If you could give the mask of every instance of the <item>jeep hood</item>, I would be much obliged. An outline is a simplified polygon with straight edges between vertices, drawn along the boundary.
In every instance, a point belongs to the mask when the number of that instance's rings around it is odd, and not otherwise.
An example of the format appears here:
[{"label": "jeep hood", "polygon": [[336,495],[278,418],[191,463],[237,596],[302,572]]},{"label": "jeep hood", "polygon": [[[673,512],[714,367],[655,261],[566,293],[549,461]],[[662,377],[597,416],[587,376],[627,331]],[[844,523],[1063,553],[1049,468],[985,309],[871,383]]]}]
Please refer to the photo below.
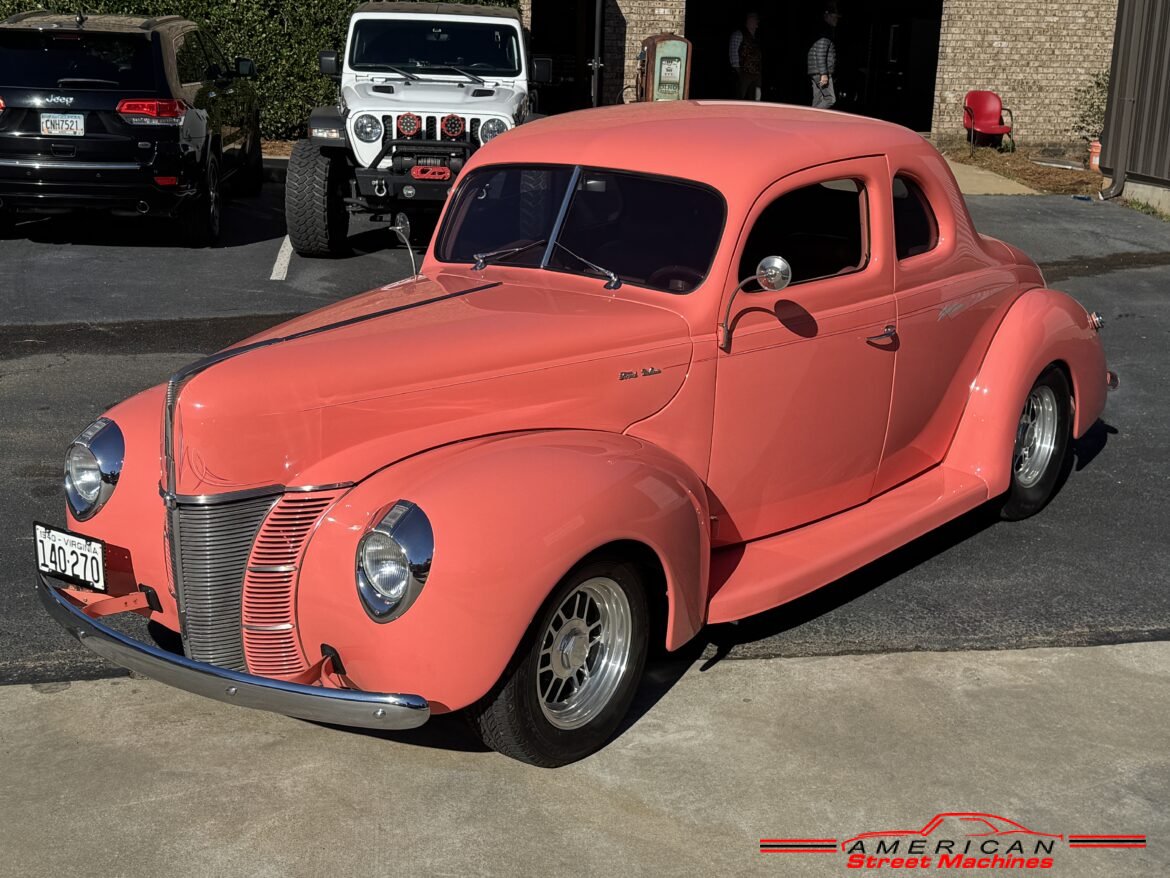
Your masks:
[{"label": "jeep hood", "polygon": [[[399,79],[382,83],[361,81],[345,87],[343,93],[346,104],[352,112],[373,110],[397,113],[409,111],[420,114],[453,112],[465,115],[499,115],[509,118],[513,116],[525,92],[512,86],[494,84],[491,80],[482,85],[468,80],[461,82],[451,80],[433,81],[416,81],[408,85]],[[374,91],[375,86],[393,85],[394,94]],[[479,90],[494,92],[490,97],[472,97]]]},{"label": "jeep hood", "polygon": [[271,486],[319,486],[358,481],[378,469],[423,450],[464,439],[508,431],[573,428],[620,432],[664,407],[682,386],[692,350],[685,321],[671,310],[622,298],[621,292],[558,289],[546,273],[530,272],[542,286],[493,282],[491,268],[482,275],[446,273],[387,286],[300,318],[240,344],[269,343],[206,367],[180,385],[173,428],[177,494],[209,494]]}]

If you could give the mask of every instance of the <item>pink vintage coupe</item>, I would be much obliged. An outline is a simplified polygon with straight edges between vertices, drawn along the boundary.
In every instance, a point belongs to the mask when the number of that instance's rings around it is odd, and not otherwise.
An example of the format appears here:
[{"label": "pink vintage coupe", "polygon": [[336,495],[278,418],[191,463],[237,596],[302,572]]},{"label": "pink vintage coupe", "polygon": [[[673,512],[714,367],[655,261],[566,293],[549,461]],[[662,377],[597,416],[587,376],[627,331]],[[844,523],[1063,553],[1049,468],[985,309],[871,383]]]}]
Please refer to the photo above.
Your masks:
[{"label": "pink vintage coupe", "polygon": [[[816,589],[994,497],[1010,520],[1040,511],[1070,470],[1071,445],[1100,415],[1110,383],[1095,317],[1065,294],[1047,289],[1039,268],[1020,250],[976,233],[946,163],[919,135],[851,115],[778,106],[694,102],[591,110],[526,125],[482,148],[461,174],[419,275],[305,316],[195,363],[95,420],[66,451],[67,531],[36,524],[40,593],[51,615],[94,652],[152,678],[229,703],[340,725],[392,729],[418,727],[433,713],[465,710],[491,748],[536,765],[562,765],[601,748],[628,710],[652,643],[677,650],[707,623],[743,619]],[[139,612],[182,634],[185,657],[125,637],[99,620],[117,612]]]}]

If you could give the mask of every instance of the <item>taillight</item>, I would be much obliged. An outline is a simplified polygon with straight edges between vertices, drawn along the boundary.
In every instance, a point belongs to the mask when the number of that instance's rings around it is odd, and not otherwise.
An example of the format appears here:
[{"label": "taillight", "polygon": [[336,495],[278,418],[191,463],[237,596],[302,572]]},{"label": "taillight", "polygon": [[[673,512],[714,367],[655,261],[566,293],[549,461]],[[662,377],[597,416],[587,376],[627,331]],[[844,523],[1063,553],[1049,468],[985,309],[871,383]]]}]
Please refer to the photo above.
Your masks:
[{"label": "taillight", "polygon": [[0,100],[0,113],[1,113],[5,110],[5,105],[4,101],[1,97]]},{"label": "taillight", "polygon": [[180,125],[187,108],[181,100],[124,99],[117,106],[117,111],[127,123],[134,125]]}]

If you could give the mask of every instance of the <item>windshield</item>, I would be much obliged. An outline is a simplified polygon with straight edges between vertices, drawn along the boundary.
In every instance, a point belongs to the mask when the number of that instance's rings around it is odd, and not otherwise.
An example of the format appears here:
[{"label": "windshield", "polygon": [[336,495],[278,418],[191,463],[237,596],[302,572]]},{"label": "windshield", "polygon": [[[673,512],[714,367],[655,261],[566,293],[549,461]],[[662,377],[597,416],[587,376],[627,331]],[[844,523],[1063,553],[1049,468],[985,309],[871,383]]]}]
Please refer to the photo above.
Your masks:
[{"label": "windshield", "polygon": [[610,272],[625,283],[673,293],[690,293],[706,278],[719,243],[726,215],[723,197],[709,187],[681,180],[627,172],[560,166],[491,166],[472,171],[460,185],[439,236],[435,254],[441,262],[474,264],[487,254],[497,254],[485,261],[507,265],[550,269],[605,279]]},{"label": "windshield", "polygon": [[417,73],[431,73],[458,76],[457,67],[477,76],[519,76],[521,56],[518,29],[505,23],[424,21],[392,19],[362,19],[355,24],[351,41],[350,66],[355,71],[385,71],[391,66]]},{"label": "windshield", "polygon": [[12,30],[0,30],[0,86],[34,88],[152,90],[157,86],[150,40],[145,35],[92,32],[51,32]]}]

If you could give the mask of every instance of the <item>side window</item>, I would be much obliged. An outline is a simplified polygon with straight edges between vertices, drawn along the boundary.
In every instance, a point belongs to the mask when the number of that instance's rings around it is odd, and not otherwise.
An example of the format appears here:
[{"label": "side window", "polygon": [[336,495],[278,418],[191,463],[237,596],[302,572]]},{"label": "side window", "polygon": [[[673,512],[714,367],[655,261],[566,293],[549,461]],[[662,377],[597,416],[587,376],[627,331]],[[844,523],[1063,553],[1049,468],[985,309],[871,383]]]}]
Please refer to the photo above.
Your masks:
[{"label": "side window", "polygon": [[865,189],[860,182],[852,179],[838,179],[803,187],[780,196],[760,213],[749,235],[741,260],[738,277],[743,278],[753,275],[760,260],[769,255],[783,256],[792,267],[792,284],[853,272],[863,269],[868,260],[868,213]]},{"label": "side window", "polygon": [[204,82],[209,64],[195,31],[190,31],[175,38],[176,66],[180,82],[182,85],[197,84]]},{"label": "side window", "polygon": [[206,56],[211,64],[218,66],[220,71],[221,76],[225,76],[234,70],[234,65],[230,65],[219,45],[207,31],[199,31],[198,36],[201,42]]},{"label": "side window", "polygon": [[925,253],[933,249],[938,244],[938,225],[926,195],[914,180],[901,174],[893,179],[893,209],[896,255],[899,260]]}]

